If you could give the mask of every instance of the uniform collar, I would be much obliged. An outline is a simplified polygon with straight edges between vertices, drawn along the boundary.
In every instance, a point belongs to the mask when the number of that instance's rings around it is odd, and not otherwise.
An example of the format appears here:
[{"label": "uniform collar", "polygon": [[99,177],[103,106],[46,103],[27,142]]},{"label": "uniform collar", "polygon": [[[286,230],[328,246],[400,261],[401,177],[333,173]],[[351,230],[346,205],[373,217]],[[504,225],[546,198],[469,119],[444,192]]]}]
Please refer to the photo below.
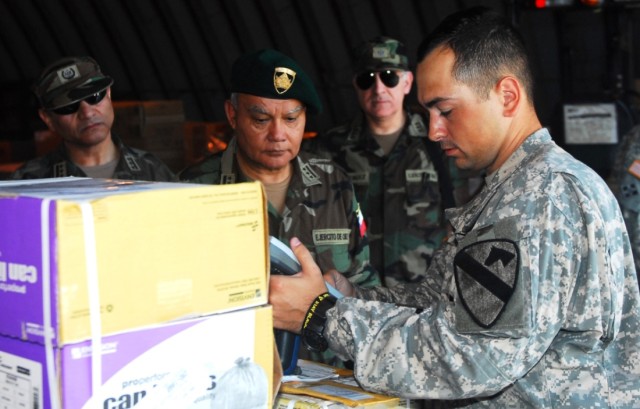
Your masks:
[{"label": "uniform collar", "polygon": [[[221,160],[221,174],[220,184],[224,184],[235,183],[242,180],[244,177],[240,172],[237,163],[236,152],[237,154],[237,144],[235,136],[229,141],[227,149],[223,152]],[[304,154],[300,151],[294,160],[292,182],[298,179],[297,174],[299,174],[305,187],[313,186],[322,184],[319,176],[313,168],[313,158],[303,159]]]},{"label": "uniform collar", "polygon": [[533,153],[539,149],[541,145],[545,144],[552,140],[547,128],[542,128],[527,137],[519,147],[512,154],[499,169],[495,171],[491,174],[486,176],[485,181],[488,187],[494,184],[500,184],[504,181],[520,167],[531,161]]},{"label": "uniform collar", "polygon": [[479,193],[468,203],[460,207],[452,208],[445,210],[446,217],[453,227],[456,233],[465,234],[473,228],[478,218],[487,204],[498,190],[500,186],[520,168],[525,167],[534,159],[535,154],[542,146],[547,144],[552,140],[547,128],[542,128],[529,136],[524,141],[505,162],[498,170],[489,175],[485,179],[485,185]]}]

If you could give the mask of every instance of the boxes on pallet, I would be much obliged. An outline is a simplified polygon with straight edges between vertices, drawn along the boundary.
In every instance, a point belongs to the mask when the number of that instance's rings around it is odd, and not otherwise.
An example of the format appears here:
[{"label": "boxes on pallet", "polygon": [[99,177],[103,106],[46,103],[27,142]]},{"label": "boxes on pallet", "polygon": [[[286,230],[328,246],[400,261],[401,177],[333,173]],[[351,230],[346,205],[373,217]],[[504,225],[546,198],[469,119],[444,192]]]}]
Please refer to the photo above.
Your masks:
[{"label": "boxes on pallet", "polygon": [[[271,408],[274,382],[272,319],[271,306],[265,305],[193,319],[143,328],[112,335],[92,341],[73,343],[60,347],[46,346],[0,335],[0,400],[5,407],[16,408],[65,409],[119,409],[123,408],[150,409],[174,408],[197,409],[220,407],[230,399],[256,409]],[[92,351],[103,351],[99,355]]]},{"label": "boxes on pallet", "polygon": [[221,186],[79,178],[61,178],[0,183],[0,290],[3,310],[0,316],[0,334],[42,344],[49,338],[58,346],[85,340],[97,334],[105,335],[181,318],[266,304],[268,271],[266,206],[262,186],[256,182]]},{"label": "boxes on pallet", "polygon": [[113,104],[115,117],[113,127],[113,132],[122,138],[125,143],[133,147],[145,150],[154,154],[176,172],[182,169],[185,165],[184,127],[185,117],[183,103],[179,100],[157,100],[153,101],[114,101]]}]

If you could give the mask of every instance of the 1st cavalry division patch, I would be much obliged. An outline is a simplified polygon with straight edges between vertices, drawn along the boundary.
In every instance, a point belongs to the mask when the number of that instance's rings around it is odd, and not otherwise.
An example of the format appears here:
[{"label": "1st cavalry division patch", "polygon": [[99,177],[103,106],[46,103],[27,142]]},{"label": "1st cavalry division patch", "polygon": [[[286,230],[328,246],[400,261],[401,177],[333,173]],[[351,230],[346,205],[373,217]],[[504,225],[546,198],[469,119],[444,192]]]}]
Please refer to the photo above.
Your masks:
[{"label": "1st cavalry division patch", "polygon": [[458,294],[466,310],[476,323],[484,328],[490,328],[497,321],[514,292],[518,277],[520,261],[519,250],[515,242],[507,240],[489,240],[474,243],[464,248],[457,253],[454,259],[455,277]]}]

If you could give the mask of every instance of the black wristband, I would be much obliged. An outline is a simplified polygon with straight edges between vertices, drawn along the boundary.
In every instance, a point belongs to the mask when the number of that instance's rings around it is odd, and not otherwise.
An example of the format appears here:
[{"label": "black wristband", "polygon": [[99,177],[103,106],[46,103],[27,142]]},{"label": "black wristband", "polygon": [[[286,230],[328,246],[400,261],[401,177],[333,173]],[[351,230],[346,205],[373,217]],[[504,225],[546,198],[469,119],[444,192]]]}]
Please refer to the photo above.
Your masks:
[{"label": "black wristband", "polygon": [[337,299],[328,293],[323,293],[317,297],[311,305],[304,319],[301,332],[303,344],[311,351],[320,352],[324,351],[328,348],[328,344],[323,334],[326,322],[326,312],[335,305]]}]

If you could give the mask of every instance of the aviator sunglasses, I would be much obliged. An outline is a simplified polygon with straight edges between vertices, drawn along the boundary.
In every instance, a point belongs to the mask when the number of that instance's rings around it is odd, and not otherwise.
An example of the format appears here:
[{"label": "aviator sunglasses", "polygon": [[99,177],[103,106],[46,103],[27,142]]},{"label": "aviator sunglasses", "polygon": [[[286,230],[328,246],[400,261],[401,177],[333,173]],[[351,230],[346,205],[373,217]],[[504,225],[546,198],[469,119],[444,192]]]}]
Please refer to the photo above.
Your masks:
[{"label": "aviator sunglasses", "polygon": [[68,105],[53,109],[50,110],[58,115],[67,115],[72,114],[78,111],[81,102],[84,101],[91,105],[95,105],[101,102],[106,95],[107,91],[106,89],[93,94],[85,98]]},{"label": "aviator sunglasses", "polygon": [[390,70],[386,70],[384,71],[368,71],[361,73],[356,76],[355,81],[356,85],[362,90],[366,90],[370,88],[375,82],[375,78],[377,73],[384,85],[389,88],[392,88],[398,85],[400,77],[396,71]]}]

